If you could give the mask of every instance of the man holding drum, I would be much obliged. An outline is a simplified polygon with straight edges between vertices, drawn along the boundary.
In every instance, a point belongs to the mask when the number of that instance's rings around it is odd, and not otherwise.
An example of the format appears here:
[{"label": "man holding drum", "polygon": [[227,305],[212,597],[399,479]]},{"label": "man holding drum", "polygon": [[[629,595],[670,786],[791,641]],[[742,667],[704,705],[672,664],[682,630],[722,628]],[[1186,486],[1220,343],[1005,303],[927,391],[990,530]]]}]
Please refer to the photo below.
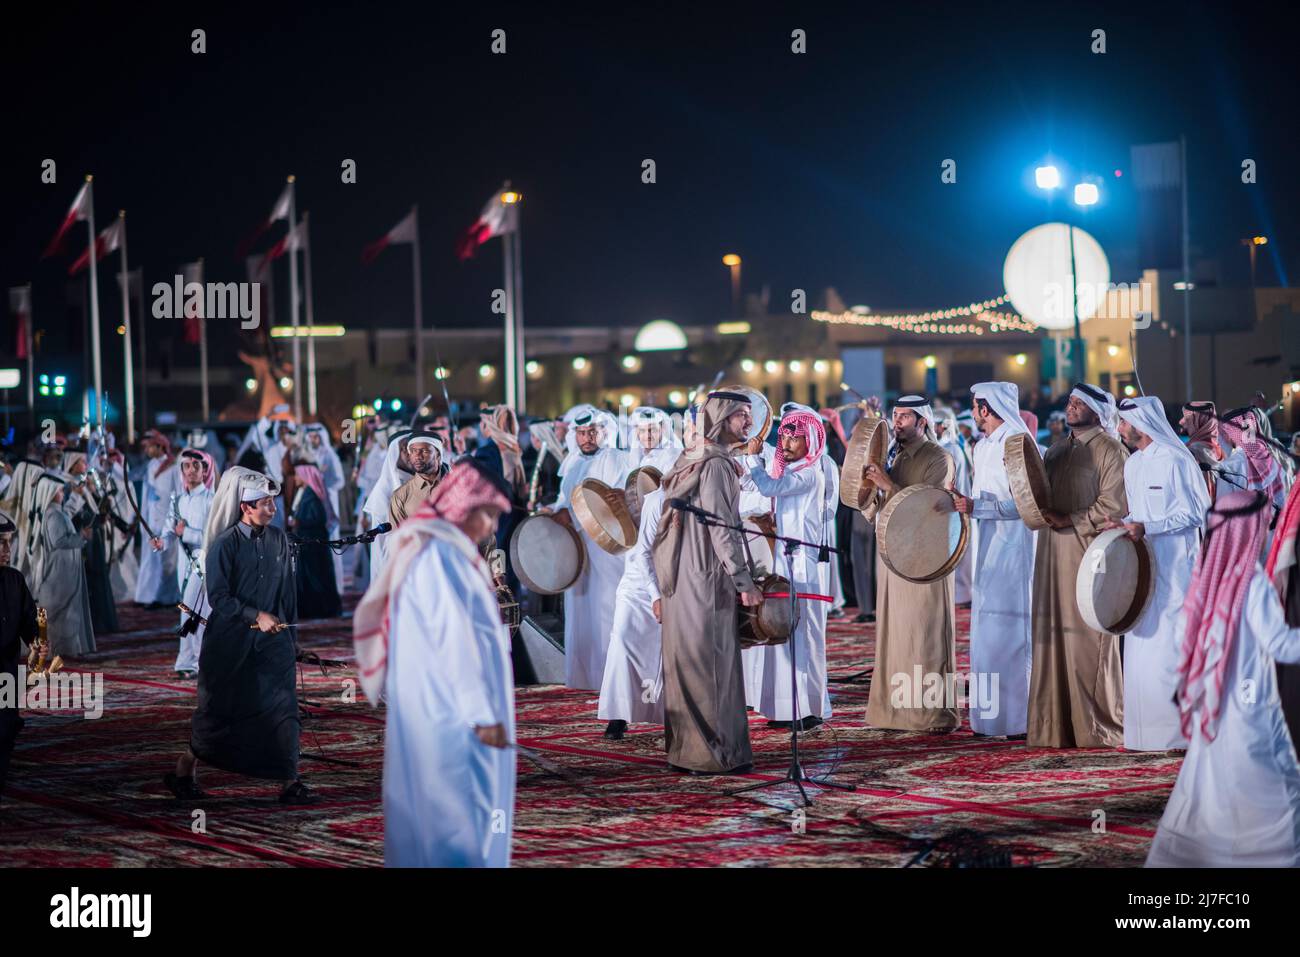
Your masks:
[{"label": "man holding drum", "polygon": [[974,734],[1024,738],[1027,731],[1029,686],[1032,667],[1031,595],[1034,573],[1034,533],[1021,520],[1004,460],[1006,442],[1012,435],[1028,432],[1018,409],[1018,386],[1009,382],[984,382],[972,387],[974,418],[984,438],[974,447],[975,475],[971,499],[955,493],[956,510],[971,515],[975,525],[975,563],[970,635],[970,672],[997,675],[997,709],[971,707],[970,722]]},{"label": "man holding drum", "polygon": [[699,441],[679,458],[661,486],[667,503],[677,499],[719,517],[718,525],[705,525],[694,514],[678,509],[663,513],[653,546],[654,570],[661,594],[663,675],[666,750],[671,767],[698,774],[741,773],[752,766],[737,620],[736,593],[747,608],[761,604],[762,598],[747,569],[740,532],[719,525],[738,526],[739,466],[730,456],[729,447],[745,438],[751,423],[748,396],[722,390],[710,393],[697,418]]},{"label": "man holding drum", "polygon": [[[939,682],[947,689],[956,670],[955,617],[952,575],[922,584],[902,578],[882,560],[877,563],[877,632],[875,665],[866,715],[867,723],[880,728],[941,733],[955,730],[960,723],[955,701],[929,702],[919,694],[906,693],[918,669],[927,685]],[[927,399],[912,394],[898,399],[891,412],[895,440],[884,471],[873,463],[866,468],[866,477],[890,497],[909,486],[924,484],[947,490],[954,478],[954,464],[949,454],[938,445],[933,426],[933,413]]]},{"label": "man holding drum", "polygon": [[1156,578],[1153,596],[1138,621],[1126,632],[1124,650],[1124,747],[1129,750],[1156,751],[1185,748],[1188,743],[1180,728],[1179,710],[1173,699],[1178,686],[1180,655],[1179,615],[1191,581],[1210,496],[1195,458],[1173,431],[1159,398],[1148,396],[1119,402],[1120,436],[1132,453],[1125,463],[1124,476],[1129,513],[1122,522],[1110,522],[1108,527],[1124,527],[1134,542],[1145,538],[1154,552]]},{"label": "man holding drum", "polygon": [[1128,509],[1124,483],[1125,450],[1114,432],[1115,402],[1110,393],[1084,382],[1074,386],[1065,409],[1070,435],[1050,447],[1044,462],[1050,488],[1051,509],[1042,513],[1050,528],[1043,529],[1037,545],[1033,597],[1033,665],[1029,701],[1028,744],[1046,747],[1119,747],[1123,740],[1121,663],[1118,637],[1091,629],[1079,613],[1075,596],[1078,571],[1086,549],[1107,524],[1124,516]]},{"label": "man holding drum", "polygon": [[565,630],[564,635],[566,683],[568,687],[598,691],[601,687],[609,639],[613,625],[616,592],[624,570],[625,558],[603,550],[573,518],[570,504],[575,488],[585,479],[595,479],[615,487],[621,487],[627,472],[625,452],[605,445],[608,434],[618,427],[609,413],[589,408],[576,417],[573,424],[578,457],[566,461],[559,497],[544,513],[551,514],[577,530],[586,548],[586,567],[578,581],[564,593]]}]

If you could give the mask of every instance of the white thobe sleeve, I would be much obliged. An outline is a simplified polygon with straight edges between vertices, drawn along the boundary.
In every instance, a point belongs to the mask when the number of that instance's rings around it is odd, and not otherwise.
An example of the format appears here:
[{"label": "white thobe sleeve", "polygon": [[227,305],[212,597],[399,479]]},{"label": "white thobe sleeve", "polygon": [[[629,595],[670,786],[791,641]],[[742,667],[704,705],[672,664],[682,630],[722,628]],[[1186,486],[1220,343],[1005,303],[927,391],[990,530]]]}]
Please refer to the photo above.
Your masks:
[{"label": "white thobe sleeve", "polygon": [[657,533],[663,505],[662,496],[648,507],[643,507],[639,536],[631,560],[639,564],[646,589],[652,602],[661,599],[661,594],[657,582],[653,559],[653,543]]},{"label": "white thobe sleeve", "polygon": [[1256,639],[1267,654],[1275,661],[1285,664],[1300,664],[1300,628],[1290,628],[1286,623],[1281,603],[1262,569],[1257,567],[1250,585],[1244,614]]},{"label": "white thobe sleeve", "polygon": [[458,714],[469,726],[488,726],[508,723],[508,715],[496,713],[492,705],[495,677],[491,670],[491,660],[484,655],[481,645],[492,631],[493,623],[478,621],[474,615],[473,606],[465,599],[484,585],[468,577],[477,573],[459,553],[453,553],[452,546],[439,542],[430,550],[441,569],[425,578],[434,587],[416,589],[416,593],[429,596],[419,601],[430,653],[435,660],[433,670],[445,680],[454,697]]},{"label": "white thobe sleeve", "polygon": [[772,477],[761,467],[752,467],[749,474],[750,479],[761,495],[773,498],[780,498],[807,494],[816,484],[816,474],[812,469],[816,466],[799,469],[790,467],[778,478]]},{"label": "white thobe sleeve", "polygon": [[997,521],[1020,520],[1020,515],[1014,500],[1009,498],[1004,500],[997,499],[992,491],[982,491],[978,498],[973,499],[972,517],[982,521]]},{"label": "white thobe sleeve", "polygon": [[1134,470],[1131,479],[1126,468],[1126,495],[1131,509],[1125,521],[1132,522],[1138,520],[1133,517],[1132,504],[1140,495],[1149,508],[1153,499],[1148,493],[1155,490],[1157,482],[1163,486],[1163,514],[1151,516],[1142,522],[1145,534],[1157,536],[1203,525],[1204,511],[1208,506],[1208,493],[1197,468],[1188,463],[1185,468],[1180,462],[1171,463],[1167,460],[1141,464]]}]

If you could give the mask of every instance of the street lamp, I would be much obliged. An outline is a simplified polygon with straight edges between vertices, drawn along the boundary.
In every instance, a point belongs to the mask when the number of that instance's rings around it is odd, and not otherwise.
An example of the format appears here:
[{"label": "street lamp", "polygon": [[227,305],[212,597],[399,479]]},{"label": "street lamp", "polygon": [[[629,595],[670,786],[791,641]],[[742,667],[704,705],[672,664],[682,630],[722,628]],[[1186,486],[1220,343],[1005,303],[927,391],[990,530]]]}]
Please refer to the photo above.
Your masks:
[{"label": "street lamp", "polygon": [[[1070,260],[1070,296],[1074,332],[1072,354],[1072,375],[1079,380],[1086,379],[1086,355],[1082,341],[1077,302],[1077,282],[1075,252],[1075,227],[1068,216],[1066,224],[1069,236]],[[1095,182],[1082,181],[1074,184],[1073,195],[1074,203],[1082,209],[1098,204],[1100,197],[1099,188]],[[1053,191],[1062,185],[1062,178],[1058,168],[1050,165],[1035,168],[1035,184],[1049,194],[1049,201]]]},{"label": "street lamp", "polygon": [[731,272],[732,302],[733,316],[739,316],[740,288],[740,281],[741,257],[733,253],[725,254],[722,260],[723,264],[729,268]]},{"label": "street lamp", "polygon": [[1250,263],[1251,282],[1252,292],[1255,288],[1256,284],[1256,256],[1257,248],[1267,244],[1268,240],[1266,236],[1255,236],[1240,239],[1240,243],[1248,248]]}]

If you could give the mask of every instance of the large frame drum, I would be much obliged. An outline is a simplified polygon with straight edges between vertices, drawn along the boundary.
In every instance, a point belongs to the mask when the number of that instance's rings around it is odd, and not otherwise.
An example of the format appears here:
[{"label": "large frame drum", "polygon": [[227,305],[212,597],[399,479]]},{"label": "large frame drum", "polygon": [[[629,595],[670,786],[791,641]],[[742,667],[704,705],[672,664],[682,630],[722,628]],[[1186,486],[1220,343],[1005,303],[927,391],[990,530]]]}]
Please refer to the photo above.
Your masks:
[{"label": "large frame drum", "polygon": [[881,559],[896,575],[916,583],[930,583],[951,574],[962,559],[969,542],[969,518],[955,510],[951,493],[935,486],[921,484],[906,487],[892,496],[880,511],[876,524]]},{"label": "large frame drum", "polygon": [[522,521],[513,532],[510,542],[511,563],[517,577],[534,593],[548,595],[559,594],[576,584],[585,569],[586,559],[585,546],[578,532],[551,515],[535,514]]}]

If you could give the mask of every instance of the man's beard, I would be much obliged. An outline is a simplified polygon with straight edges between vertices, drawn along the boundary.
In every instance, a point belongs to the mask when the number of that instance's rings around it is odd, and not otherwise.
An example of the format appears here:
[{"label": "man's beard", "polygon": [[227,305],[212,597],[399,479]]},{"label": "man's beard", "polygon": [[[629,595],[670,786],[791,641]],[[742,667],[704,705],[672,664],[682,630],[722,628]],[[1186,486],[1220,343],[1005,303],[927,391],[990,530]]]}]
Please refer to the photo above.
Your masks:
[{"label": "man's beard", "polygon": [[597,444],[588,449],[583,446],[579,445],[579,450],[582,455],[587,456],[591,456],[598,452],[601,447]]}]

